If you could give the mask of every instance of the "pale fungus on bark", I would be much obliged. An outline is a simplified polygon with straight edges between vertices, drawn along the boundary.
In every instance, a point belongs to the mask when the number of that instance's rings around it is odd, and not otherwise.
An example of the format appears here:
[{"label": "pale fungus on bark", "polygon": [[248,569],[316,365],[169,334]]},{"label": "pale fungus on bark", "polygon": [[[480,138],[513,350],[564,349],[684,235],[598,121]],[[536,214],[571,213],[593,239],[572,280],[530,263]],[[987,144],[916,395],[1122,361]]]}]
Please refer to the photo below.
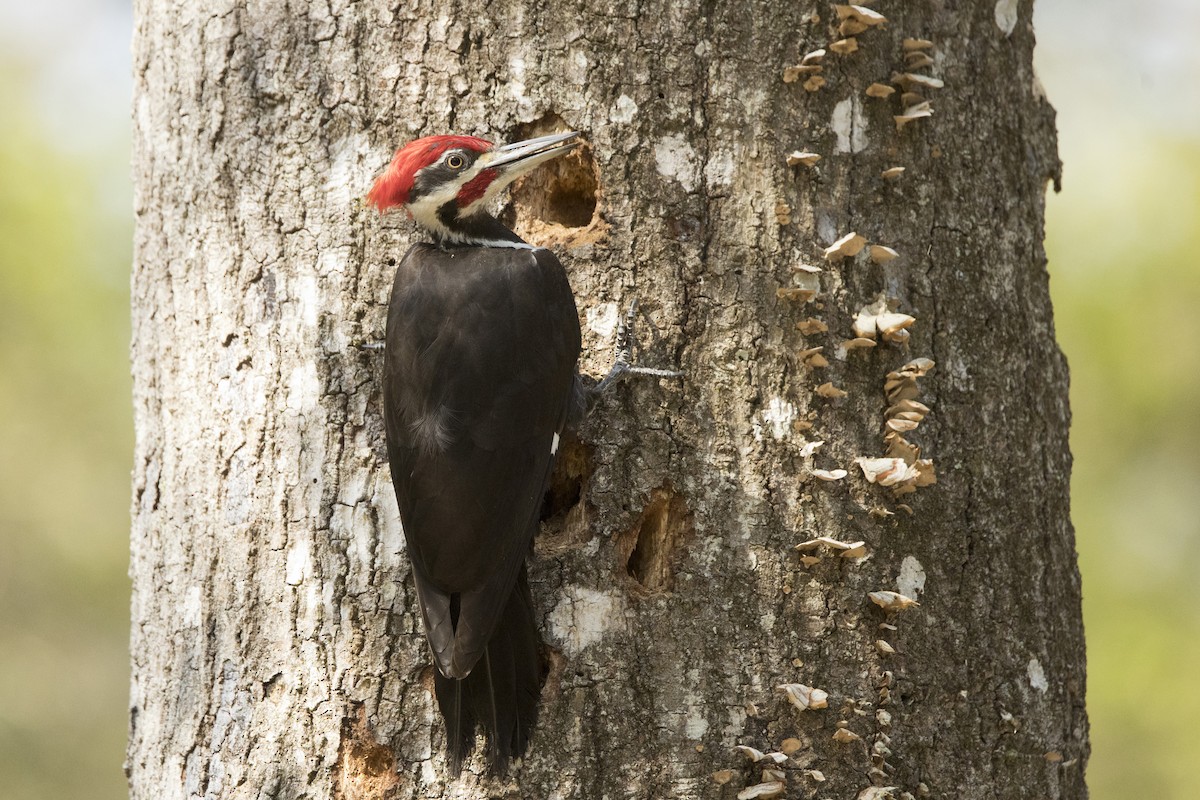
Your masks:
[{"label": "pale fungus on bark", "polygon": [[831,382],[827,382],[817,387],[816,393],[821,396],[830,399],[839,399],[848,396],[848,393],[836,387]]},{"label": "pale fungus on bark", "polygon": [[763,768],[762,773],[761,782],[786,782],[786,774],[784,771],[772,768]]},{"label": "pale fungus on bark", "polygon": [[722,769],[712,773],[712,780],[719,785],[724,785],[730,782],[733,776],[733,770],[729,769]]},{"label": "pale fungus on bark", "polygon": [[846,340],[841,344],[844,351],[849,352],[856,349],[867,349],[875,347],[877,344],[874,339],[866,337],[854,337],[856,338]]},{"label": "pale fungus on bark", "polygon": [[802,64],[785,68],[782,74],[782,78],[785,83],[795,83],[802,75],[816,75],[822,72],[822,66],[818,64]]},{"label": "pale fungus on bark", "polygon": [[881,177],[888,180],[894,180],[900,178],[904,173],[906,168],[902,166],[895,166],[883,170],[881,173]]},{"label": "pale fungus on bark", "polygon": [[781,287],[776,290],[776,295],[778,299],[785,300],[802,304],[811,301],[817,294],[817,290],[808,289],[797,287]]},{"label": "pale fungus on bark", "polygon": [[848,55],[858,50],[858,43],[856,38],[851,36],[846,38],[840,39],[834,42],[829,45],[829,50],[840,55]]},{"label": "pale fungus on bark", "polygon": [[905,63],[906,69],[910,71],[931,66],[936,62],[927,53],[919,51],[914,51],[905,54]]},{"label": "pale fungus on bark", "polygon": [[846,257],[854,257],[866,246],[866,238],[854,232],[852,232],[843,236],[824,250],[824,257],[830,261],[836,261]]},{"label": "pale fungus on bark", "polygon": [[903,91],[913,91],[915,86],[922,89],[939,89],[944,88],[944,82],[934,77],[912,72],[907,72],[903,73],[894,73],[891,78],[893,83],[900,86]]},{"label": "pale fungus on bark", "polygon": [[819,75],[813,75],[803,83],[803,88],[809,92],[815,92],[825,86],[827,82],[823,76]]},{"label": "pale fungus on bark", "polygon": [[881,26],[887,22],[886,17],[874,10],[860,5],[844,4],[835,4],[834,8],[836,16],[840,20],[853,19],[868,27]]},{"label": "pale fungus on bark", "polygon": [[804,444],[801,449],[800,454],[801,458],[810,458],[820,447],[824,445],[824,441],[812,441]]},{"label": "pale fungus on bark", "polygon": [[892,248],[882,245],[873,244],[869,248],[870,258],[875,264],[884,265],[894,260],[899,257],[898,252]]},{"label": "pale fungus on bark", "polygon": [[781,781],[771,781],[758,784],[744,789],[738,793],[737,800],[753,800],[757,798],[773,798],[777,797],[783,793],[786,787],[785,783]]},{"label": "pale fungus on bark", "polygon": [[909,52],[929,49],[933,47],[933,42],[927,39],[911,38],[905,38],[902,43],[902,49]]},{"label": "pale fungus on bark", "polygon": [[822,156],[816,153],[801,151],[794,151],[786,157],[786,163],[790,166],[802,165],[811,167],[821,160]]},{"label": "pale fungus on bark", "polygon": [[916,480],[918,473],[915,467],[907,463],[901,458],[891,458],[859,457],[854,460],[860,467],[868,482],[886,486],[891,486]]},{"label": "pale fungus on bark", "polygon": [[886,611],[891,612],[902,611],[920,605],[918,601],[894,591],[884,590],[867,593],[868,598],[878,606]]},{"label": "pale fungus on bark", "polygon": [[880,83],[872,83],[864,92],[870,97],[884,99],[889,97],[897,91],[894,87]]},{"label": "pale fungus on bark", "polygon": [[744,745],[736,745],[735,749],[744,755],[753,763],[758,763],[765,757],[765,753],[753,747]]},{"label": "pale fungus on bark", "polygon": [[875,640],[875,646],[878,652],[882,655],[887,655],[894,654],[896,651],[893,646],[884,640]]},{"label": "pale fungus on bark", "polygon": [[910,122],[932,116],[933,112],[931,107],[928,101],[924,101],[906,108],[902,114],[893,116],[898,131]]},{"label": "pale fungus on bark", "polygon": [[828,708],[828,693],[820,689],[797,683],[787,683],[775,687],[786,695],[790,703],[802,711]]},{"label": "pale fungus on bark", "polygon": [[833,740],[844,744],[860,740],[860,736],[847,728],[843,727],[839,727],[832,736]]},{"label": "pale fungus on bark", "polygon": [[817,49],[804,55],[801,61],[801,65],[811,65],[820,63],[826,54],[826,49]]},{"label": "pale fungus on bark", "polygon": [[805,336],[814,335],[828,331],[828,325],[820,319],[810,317],[796,324],[796,328]]},{"label": "pale fungus on bark", "polygon": [[799,264],[793,265],[792,269],[801,272],[812,274],[819,273],[823,271],[821,267],[801,263]]},{"label": "pale fungus on bark", "polygon": [[831,470],[819,469],[813,469],[809,471],[813,476],[823,481],[831,482],[840,480],[844,478],[849,474],[845,469],[835,469]]},{"label": "pale fungus on bark", "polygon": [[804,746],[800,739],[790,737],[784,739],[780,745],[780,750],[784,753],[790,756],[800,751]]},{"label": "pale fungus on bark", "polygon": [[885,787],[881,786],[871,786],[862,790],[855,800],[887,800],[894,797],[894,793],[898,787],[892,786]]}]

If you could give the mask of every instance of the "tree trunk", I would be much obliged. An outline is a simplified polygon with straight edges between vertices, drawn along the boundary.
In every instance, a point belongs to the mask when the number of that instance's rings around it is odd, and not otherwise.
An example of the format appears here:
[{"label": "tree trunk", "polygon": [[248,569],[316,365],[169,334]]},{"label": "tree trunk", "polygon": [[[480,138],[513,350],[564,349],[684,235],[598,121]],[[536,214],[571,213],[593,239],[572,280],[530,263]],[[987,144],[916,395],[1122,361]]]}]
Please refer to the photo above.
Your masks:
[{"label": "tree trunk", "polygon": [[[137,433],[134,485],[130,779],[133,798],[729,798],[782,772],[785,797],[983,797],[1083,798],[1087,741],[1080,589],[1068,508],[1067,369],[1055,344],[1042,241],[1044,186],[1058,172],[1052,111],[1036,86],[1029,2],[879,3],[888,23],[850,15],[858,50],[847,53],[834,7],[823,3],[526,3],[257,3],[139,0],[135,43],[136,215],[133,352]],[[384,454],[378,356],[354,344],[381,338],[392,267],[417,234],[402,215],[377,217],[358,202],[395,147],[419,135],[454,131],[507,140],[559,129],[583,130],[589,147],[517,185],[505,214],[530,240],[554,247],[570,273],[585,331],[585,372],[607,369],[616,321],[636,295],[642,363],[685,370],[685,380],[631,380],[604,400],[560,459],[530,570],[550,667],[531,753],[504,781],[469,773],[447,785],[426,652]],[[852,231],[900,253],[864,249],[856,256],[824,258],[824,249]],[[800,711],[777,686],[797,683],[827,692],[827,707]],[[860,315],[875,345],[847,348],[857,314],[880,299],[903,316]],[[907,610],[883,609],[867,596],[888,589],[921,602]],[[786,753],[783,763],[752,762],[735,745]],[[794,546],[819,536],[865,546],[842,557],[835,545]],[[814,167],[784,163],[794,149],[821,155]],[[907,69],[945,81],[940,89],[894,75]],[[934,115],[895,121],[922,97]],[[865,93],[875,81],[899,89],[886,99]],[[830,52],[786,74],[817,47]]]}]

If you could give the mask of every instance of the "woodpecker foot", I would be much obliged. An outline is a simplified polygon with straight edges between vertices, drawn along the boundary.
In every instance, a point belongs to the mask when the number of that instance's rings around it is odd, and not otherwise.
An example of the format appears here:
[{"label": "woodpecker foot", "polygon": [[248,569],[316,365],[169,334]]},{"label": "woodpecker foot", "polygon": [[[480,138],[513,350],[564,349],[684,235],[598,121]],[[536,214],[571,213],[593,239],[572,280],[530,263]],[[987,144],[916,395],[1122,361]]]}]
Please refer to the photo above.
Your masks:
[{"label": "woodpecker foot", "polygon": [[625,319],[618,324],[614,352],[614,363],[608,374],[592,389],[593,396],[597,396],[626,375],[645,375],[655,377],[682,377],[683,372],[637,366],[633,364],[634,330],[638,305],[636,297],[631,303]]}]

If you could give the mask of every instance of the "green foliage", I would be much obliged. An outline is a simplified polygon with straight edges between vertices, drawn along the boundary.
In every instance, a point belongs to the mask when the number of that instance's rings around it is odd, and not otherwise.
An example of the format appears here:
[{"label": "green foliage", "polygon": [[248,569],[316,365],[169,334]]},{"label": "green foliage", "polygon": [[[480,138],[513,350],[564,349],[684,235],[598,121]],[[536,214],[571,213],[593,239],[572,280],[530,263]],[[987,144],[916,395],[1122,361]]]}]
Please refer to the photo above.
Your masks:
[{"label": "green foliage", "polygon": [[1146,797],[1182,800],[1196,796],[1190,770],[1200,752],[1191,728],[1200,706],[1186,665],[1200,662],[1200,616],[1190,599],[1200,558],[1200,315],[1200,142],[1153,139],[1113,154],[1111,133],[1104,148],[1068,154],[1065,194],[1049,201],[1047,241],[1059,340],[1071,363],[1074,467],[1072,498],[1082,575],[1089,658],[1088,704],[1092,722],[1093,755],[1088,774],[1094,800]]},{"label": "green foliage", "polygon": [[[57,152],[34,125],[30,99],[17,93],[15,76],[0,71],[0,107],[7,109],[0,135],[0,399],[0,625],[0,794],[9,799],[125,797],[122,765],[128,685],[127,648],[128,582],[126,576],[131,430],[127,352],[131,213],[106,211],[98,163]],[[124,142],[117,141],[100,157],[107,162],[125,161]]]}]

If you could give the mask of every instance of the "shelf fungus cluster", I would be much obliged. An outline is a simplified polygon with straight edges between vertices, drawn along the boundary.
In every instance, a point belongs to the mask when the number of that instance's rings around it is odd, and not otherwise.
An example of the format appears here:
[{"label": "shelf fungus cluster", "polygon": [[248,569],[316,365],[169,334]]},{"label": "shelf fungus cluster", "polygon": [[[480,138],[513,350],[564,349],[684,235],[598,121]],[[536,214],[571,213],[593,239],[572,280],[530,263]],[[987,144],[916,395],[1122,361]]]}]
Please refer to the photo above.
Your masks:
[{"label": "shelf fungus cluster", "polygon": [[783,82],[788,83],[794,83],[804,78],[803,86],[807,92],[815,92],[825,85],[826,80],[821,74],[823,70],[822,61],[826,54],[826,49],[817,49],[806,54],[797,65],[785,68],[783,72]]},{"label": "shelf fungus cluster", "polygon": [[884,387],[889,406],[885,413],[884,438],[888,453],[882,457],[860,457],[855,460],[868,482],[891,488],[894,496],[899,497],[912,493],[916,490],[937,483],[933,460],[920,458],[920,448],[907,440],[903,435],[917,429],[931,409],[918,400],[920,395],[917,381],[935,367],[934,361],[926,358],[918,358],[909,362],[897,370],[888,373]]},{"label": "shelf fungus cluster", "polygon": [[897,344],[907,344],[910,337],[909,329],[916,321],[914,316],[890,310],[894,302],[881,295],[875,302],[860,309],[852,323],[854,338],[844,343],[844,348],[850,350],[859,347],[873,347],[878,339]]},{"label": "shelf fungus cluster", "polygon": [[837,556],[847,559],[861,559],[866,557],[868,552],[865,541],[844,542],[825,536],[820,536],[794,546],[796,551],[802,552],[801,561],[805,566],[812,566],[820,562],[823,558],[816,553],[822,549],[833,551]]},{"label": "shelf fungus cluster", "polygon": [[933,108],[926,96],[929,91],[943,88],[944,84],[942,80],[914,71],[933,66],[935,62],[929,52],[933,45],[930,40],[908,38],[903,41],[904,59],[904,71],[893,73],[890,82],[901,90],[900,103],[901,113],[893,116],[898,131],[910,122],[932,116]]}]

